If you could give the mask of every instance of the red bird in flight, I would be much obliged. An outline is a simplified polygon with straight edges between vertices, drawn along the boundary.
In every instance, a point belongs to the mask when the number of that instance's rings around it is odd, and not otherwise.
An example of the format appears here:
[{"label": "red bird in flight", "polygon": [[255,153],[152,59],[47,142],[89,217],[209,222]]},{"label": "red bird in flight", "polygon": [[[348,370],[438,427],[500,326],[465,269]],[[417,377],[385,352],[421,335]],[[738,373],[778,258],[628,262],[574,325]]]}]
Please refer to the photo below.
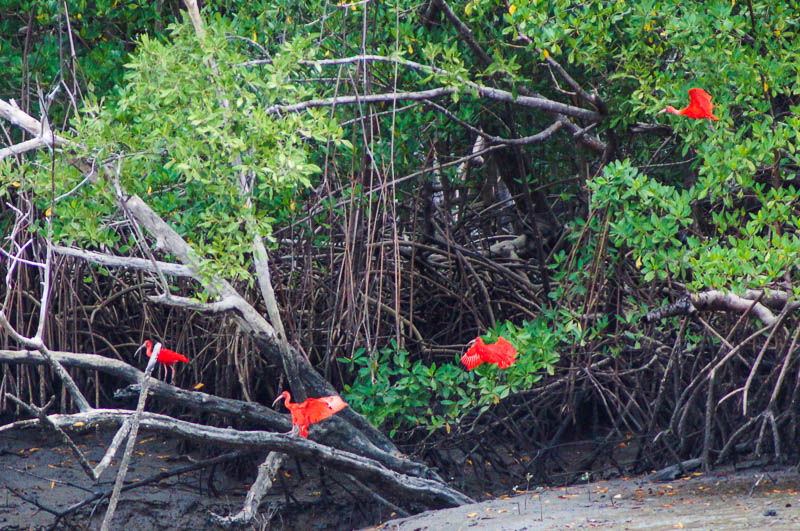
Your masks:
[{"label": "red bird in flight", "polygon": [[693,88],[689,90],[690,102],[688,106],[682,109],[678,110],[671,106],[667,106],[659,113],[668,113],[685,116],[694,119],[703,119],[720,120],[711,112],[714,106],[711,102],[712,96],[704,90],[700,88]]},{"label": "red bird in flight", "polygon": [[310,425],[325,419],[344,409],[347,405],[340,396],[336,395],[317,398],[309,398],[305,401],[301,403],[295,403],[291,402],[291,395],[288,391],[284,391],[273,401],[273,407],[282,399],[284,399],[284,405],[291,413],[293,427],[292,434],[299,434],[303,437],[308,437],[308,429]]},{"label": "red bird in flight", "polygon": [[[177,362],[182,362],[186,363],[190,361],[186,356],[166,348],[161,347],[156,361],[172,371],[172,380],[174,383],[175,375],[175,371],[174,364]],[[138,354],[142,347],[146,347],[146,355],[148,358],[152,356],[153,346],[152,340],[147,339],[144,343],[137,351]]]},{"label": "red bird in flight", "polygon": [[517,352],[514,346],[510,342],[500,336],[495,344],[485,344],[481,336],[479,336],[471,342],[471,344],[466,352],[462,357],[460,361],[468,370],[472,370],[482,363],[496,363],[499,368],[509,368],[515,361]]}]

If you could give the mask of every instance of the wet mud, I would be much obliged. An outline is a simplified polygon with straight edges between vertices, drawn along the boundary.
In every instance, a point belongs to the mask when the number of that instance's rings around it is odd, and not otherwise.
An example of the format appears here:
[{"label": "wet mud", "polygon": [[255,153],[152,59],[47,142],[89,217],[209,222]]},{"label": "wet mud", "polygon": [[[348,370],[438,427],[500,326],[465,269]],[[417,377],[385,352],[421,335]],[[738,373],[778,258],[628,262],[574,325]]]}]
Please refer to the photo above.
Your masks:
[{"label": "wet mud", "polygon": [[[795,468],[722,469],[706,474],[696,472],[668,482],[649,481],[647,477],[615,479],[562,487],[538,488],[526,484],[527,490],[492,496],[479,503],[392,520],[392,509],[383,506],[343,477],[311,465],[290,459],[260,509],[259,519],[249,529],[347,530],[352,529],[376,529],[398,531],[448,530],[631,529],[800,529],[800,479]],[[99,529],[107,503],[92,503],[56,523],[53,514],[112,486],[119,456],[96,484],[82,472],[71,452],[58,440],[37,430],[26,430],[0,436],[0,530],[59,529]],[[239,511],[259,461],[256,456],[172,477],[123,493],[112,528],[133,531],[157,529],[217,529],[208,516],[211,511],[223,514]],[[188,446],[183,442],[144,432],[140,435],[127,479],[132,483],[209,457],[207,449]],[[74,437],[93,465],[101,458],[113,433],[92,431]]]},{"label": "wet mud", "polygon": [[423,513],[408,518],[392,520],[370,528],[391,531],[460,530],[471,529],[509,531],[564,529],[620,529],[645,530],[690,529],[723,530],[758,529],[800,530],[800,477],[795,469],[760,469],[736,471],[732,469],[719,470],[708,474],[696,473],[668,482],[651,482],[644,478],[625,478],[557,488],[538,489],[497,498],[457,508]]}]

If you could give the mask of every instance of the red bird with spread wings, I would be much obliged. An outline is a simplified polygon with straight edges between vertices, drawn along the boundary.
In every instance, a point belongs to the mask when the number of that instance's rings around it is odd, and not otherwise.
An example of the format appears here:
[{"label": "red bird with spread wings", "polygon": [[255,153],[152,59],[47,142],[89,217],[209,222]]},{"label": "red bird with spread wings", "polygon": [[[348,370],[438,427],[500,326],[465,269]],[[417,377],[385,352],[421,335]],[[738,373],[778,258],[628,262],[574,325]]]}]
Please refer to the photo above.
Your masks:
[{"label": "red bird with spread wings", "polygon": [[317,398],[309,398],[301,403],[295,403],[291,402],[291,394],[287,391],[283,391],[274,401],[273,406],[277,404],[281,399],[284,399],[284,405],[291,413],[293,427],[292,434],[298,433],[303,437],[308,437],[308,429],[310,425],[325,419],[344,409],[347,405],[340,396],[336,395]]},{"label": "red bird with spread wings", "polygon": [[[157,363],[172,370],[172,382],[175,378],[175,371],[174,364],[178,362],[188,363],[189,359],[185,356],[169,349],[162,347],[158,354]],[[144,347],[146,347],[146,355],[148,358],[152,356],[153,346],[153,342],[148,339],[144,343],[137,351],[137,353]]]},{"label": "red bird with spread wings", "polygon": [[700,88],[693,88],[689,90],[690,102],[688,106],[679,110],[669,105],[659,113],[668,113],[685,116],[694,119],[703,119],[720,120],[711,112],[714,106],[711,102],[712,96],[704,90]]},{"label": "red bird with spread wings", "polygon": [[471,345],[462,357],[460,361],[468,370],[472,370],[484,362],[497,364],[499,368],[509,368],[515,361],[517,352],[514,346],[510,342],[500,336],[495,344],[486,344],[480,336],[471,342]]}]

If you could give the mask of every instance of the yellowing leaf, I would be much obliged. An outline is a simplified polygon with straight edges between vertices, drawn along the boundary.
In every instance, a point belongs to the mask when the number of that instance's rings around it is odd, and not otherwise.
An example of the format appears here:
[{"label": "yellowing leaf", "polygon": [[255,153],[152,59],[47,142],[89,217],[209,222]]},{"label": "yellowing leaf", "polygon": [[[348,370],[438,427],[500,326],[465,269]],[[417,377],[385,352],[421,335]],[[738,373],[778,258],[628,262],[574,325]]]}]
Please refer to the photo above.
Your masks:
[{"label": "yellowing leaf", "polygon": [[193,385],[193,390],[198,390],[204,387],[204,383],[200,382],[201,383],[197,383],[194,387]]},{"label": "yellowing leaf", "polygon": [[81,427],[85,426],[86,423],[84,422],[77,422],[72,425],[72,426],[78,428],[76,427]]},{"label": "yellowing leaf", "polygon": [[48,464],[47,467],[51,469],[57,469],[58,467],[58,466],[50,464]]},{"label": "yellowing leaf", "polygon": [[471,13],[473,8],[473,4],[472,2],[468,2],[464,8],[464,10],[465,14],[469,16]]},{"label": "yellowing leaf", "polygon": [[18,181],[13,181],[12,183],[11,181],[11,186],[16,187],[20,187],[21,185],[22,184]]},{"label": "yellowing leaf", "polygon": [[449,423],[446,423],[445,426],[446,433],[449,435],[451,432],[451,427]]},{"label": "yellowing leaf", "polygon": [[54,488],[56,483],[54,482],[56,481],[51,481],[50,486],[51,490],[52,489]]},{"label": "yellowing leaf", "polygon": [[517,10],[517,6],[513,4],[509,7],[508,11],[509,15],[514,15],[514,14]]},{"label": "yellowing leaf", "polygon": [[474,512],[472,513],[468,513],[466,516],[470,518],[472,518],[476,517],[478,513]]},{"label": "yellowing leaf", "polygon": [[547,59],[550,55],[548,50],[544,49],[543,51],[542,49],[542,54],[545,59]]},{"label": "yellowing leaf", "polygon": [[152,187],[150,186],[149,185],[147,191],[148,195],[152,193]]},{"label": "yellowing leaf", "polygon": [[409,54],[413,54],[414,52],[414,51],[413,47],[409,44],[407,50]]},{"label": "yellowing leaf", "polygon": [[50,217],[52,213],[51,208],[47,208],[44,214],[46,217]]},{"label": "yellowing leaf", "polygon": [[769,87],[769,85],[765,82],[763,82],[763,91],[766,92],[768,91]]}]

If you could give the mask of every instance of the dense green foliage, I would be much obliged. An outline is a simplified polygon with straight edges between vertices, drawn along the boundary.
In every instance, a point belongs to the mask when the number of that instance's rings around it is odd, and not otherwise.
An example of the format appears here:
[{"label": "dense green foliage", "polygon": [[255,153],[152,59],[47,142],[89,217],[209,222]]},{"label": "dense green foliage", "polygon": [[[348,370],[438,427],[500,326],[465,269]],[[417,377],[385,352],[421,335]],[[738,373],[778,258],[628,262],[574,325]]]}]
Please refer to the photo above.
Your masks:
[{"label": "dense green foliage", "polygon": [[[532,322],[523,321],[519,327],[507,321],[485,337],[487,343],[495,342],[498,336],[512,338],[517,349],[524,354],[508,370],[499,370],[494,365],[484,364],[470,372],[465,372],[456,359],[451,363],[425,365],[422,361],[412,361],[410,354],[392,342],[372,358],[361,349],[351,358],[343,358],[338,361],[351,366],[356,373],[354,385],[345,385],[346,396],[354,407],[365,412],[372,422],[389,430],[391,436],[405,423],[435,429],[457,421],[469,412],[482,411],[515,393],[532,388],[547,373],[552,375],[559,358],[558,351],[585,340],[584,334],[569,315],[547,315]],[[559,322],[554,331],[550,329],[553,322]]]}]

